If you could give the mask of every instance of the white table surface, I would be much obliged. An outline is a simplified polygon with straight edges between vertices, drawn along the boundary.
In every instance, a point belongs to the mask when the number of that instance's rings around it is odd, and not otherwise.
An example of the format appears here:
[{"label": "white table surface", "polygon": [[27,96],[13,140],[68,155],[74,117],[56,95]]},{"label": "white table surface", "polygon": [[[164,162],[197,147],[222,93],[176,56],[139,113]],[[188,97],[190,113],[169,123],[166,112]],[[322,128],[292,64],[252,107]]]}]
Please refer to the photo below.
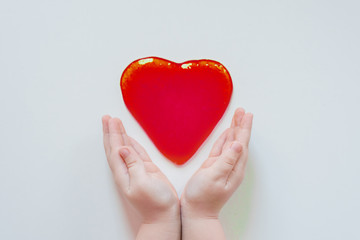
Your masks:
[{"label": "white table surface", "polygon": [[[122,118],[129,134],[135,137],[146,148],[156,164],[165,172],[180,194],[186,182],[206,157],[213,142],[229,124],[233,112],[238,105],[254,113],[253,133],[250,146],[249,164],[245,181],[223,210],[221,216],[228,239],[267,240],[320,240],[359,239],[360,192],[359,115],[360,33],[359,1],[336,1],[158,1],[19,1],[0,2],[0,188],[0,239],[33,239],[40,240],[87,239],[130,239],[130,233],[106,161],[102,146],[101,115],[108,114]],[[192,59],[208,58],[222,62],[229,70],[234,82],[233,98],[225,115],[193,159],[184,167],[176,167],[161,155],[125,107],[119,88],[119,79],[124,68],[133,60],[149,56],[157,56],[180,62]]]}]

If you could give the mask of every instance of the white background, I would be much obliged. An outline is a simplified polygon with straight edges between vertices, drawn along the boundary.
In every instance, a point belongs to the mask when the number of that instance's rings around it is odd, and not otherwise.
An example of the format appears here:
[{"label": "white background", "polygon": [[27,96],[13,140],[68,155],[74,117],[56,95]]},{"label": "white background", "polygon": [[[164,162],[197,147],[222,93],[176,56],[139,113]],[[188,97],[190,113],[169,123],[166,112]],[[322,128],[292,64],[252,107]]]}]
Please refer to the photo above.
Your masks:
[{"label": "white background", "polygon": [[[221,217],[228,239],[267,240],[314,240],[360,239],[359,226],[360,178],[359,129],[360,22],[358,1],[307,0],[303,1],[118,1],[1,1],[0,6],[0,138],[0,239],[22,239],[51,240],[76,239],[129,239],[130,231],[122,210],[103,151],[102,140],[101,115],[108,114],[121,118],[129,134],[143,144],[156,164],[165,172],[180,194],[185,183],[206,157],[213,142],[229,124],[233,112],[238,105],[255,114],[247,175],[243,184],[223,210]],[[119,86],[119,79],[124,68],[135,59],[149,56],[157,56],[180,62],[192,59],[208,58],[222,62],[233,76],[234,88],[232,100],[223,118],[192,160],[184,167],[176,167],[162,156],[124,106]]]}]

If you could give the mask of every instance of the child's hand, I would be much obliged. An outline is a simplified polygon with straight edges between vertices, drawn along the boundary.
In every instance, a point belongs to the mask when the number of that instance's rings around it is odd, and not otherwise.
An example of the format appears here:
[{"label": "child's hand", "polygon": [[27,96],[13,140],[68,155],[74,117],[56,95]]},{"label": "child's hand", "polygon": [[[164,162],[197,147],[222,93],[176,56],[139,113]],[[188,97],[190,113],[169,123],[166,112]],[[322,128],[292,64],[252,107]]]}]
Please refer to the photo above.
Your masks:
[{"label": "child's hand", "polygon": [[245,113],[244,109],[240,108],[235,111],[234,116],[232,120],[231,127],[226,130],[215,143],[208,158],[201,167],[192,177],[187,184],[183,192],[181,199],[181,211],[184,225],[184,218],[195,219],[217,219],[220,211],[223,206],[241,183],[244,176],[244,172],[248,156],[248,148],[251,132],[253,115],[250,113]]},{"label": "child's hand", "polygon": [[103,126],[104,140],[104,145],[107,158],[118,188],[123,198],[129,202],[138,212],[143,219],[143,224],[163,224],[174,223],[175,225],[180,222],[179,212],[180,206],[176,191],[167,178],[151,160],[143,147],[132,138],[127,135],[120,119],[107,116],[102,117]]}]

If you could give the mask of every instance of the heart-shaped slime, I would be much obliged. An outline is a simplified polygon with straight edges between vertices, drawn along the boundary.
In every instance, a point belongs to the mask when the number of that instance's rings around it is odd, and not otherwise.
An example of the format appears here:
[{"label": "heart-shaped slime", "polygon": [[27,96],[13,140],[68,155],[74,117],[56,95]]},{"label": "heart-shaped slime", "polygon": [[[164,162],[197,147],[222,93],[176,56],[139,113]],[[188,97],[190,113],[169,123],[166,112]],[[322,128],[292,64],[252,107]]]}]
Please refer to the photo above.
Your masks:
[{"label": "heart-shaped slime", "polygon": [[193,60],[181,63],[177,63],[156,57],[149,57],[133,61],[124,71],[121,77],[120,86],[125,104],[130,112],[143,128],[160,152],[175,164],[182,165],[190,159],[212,131],[223,115],[230,101],[233,87],[230,75],[225,67],[218,62],[211,60]]}]

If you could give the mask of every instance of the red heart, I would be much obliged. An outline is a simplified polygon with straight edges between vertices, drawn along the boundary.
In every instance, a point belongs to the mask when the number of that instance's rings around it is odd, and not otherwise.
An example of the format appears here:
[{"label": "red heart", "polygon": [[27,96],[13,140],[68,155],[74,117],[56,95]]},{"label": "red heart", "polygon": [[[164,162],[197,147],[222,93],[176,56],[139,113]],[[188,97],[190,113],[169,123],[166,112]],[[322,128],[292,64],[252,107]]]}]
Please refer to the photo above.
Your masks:
[{"label": "red heart", "polygon": [[178,63],[155,57],[141,58],[133,62],[125,69],[121,77],[120,86],[125,104],[131,113],[152,140],[161,153],[176,164],[181,165],[189,160],[209,135],[224,113],[230,101],[233,87],[230,75],[224,66],[218,62],[210,60],[193,60],[182,63]]}]

